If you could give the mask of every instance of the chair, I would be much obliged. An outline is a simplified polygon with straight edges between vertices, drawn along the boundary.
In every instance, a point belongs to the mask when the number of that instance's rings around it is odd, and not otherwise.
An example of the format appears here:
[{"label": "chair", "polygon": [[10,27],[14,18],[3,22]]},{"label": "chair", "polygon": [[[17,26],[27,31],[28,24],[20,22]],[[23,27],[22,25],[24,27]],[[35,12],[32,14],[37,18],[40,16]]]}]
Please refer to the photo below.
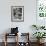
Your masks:
[{"label": "chair", "polygon": [[16,44],[17,42],[16,46],[18,46],[18,31],[18,27],[14,28],[11,28],[11,33],[5,33],[5,46],[7,46],[8,42],[7,43],[7,38],[14,37],[12,36],[17,36],[17,39],[15,37],[15,41],[16,39],[17,41]]},{"label": "chair", "polygon": [[11,36],[17,36],[17,39],[16,37],[15,40],[17,40],[16,42],[16,46],[18,46],[18,33],[17,35],[16,34],[12,34],[6,33],[5,36],[5,46],[7,46],[8,45],[7,38],[10,38]]},{"label": "chair", "polygon": [[[30,46],[30,42],[29,42],[29,33],[21,33],[21,36],[22,38],[20,40],[22,40],[21,42],[19,42],[19,46]],[[24,41],[23,40],[24,40]]]}]

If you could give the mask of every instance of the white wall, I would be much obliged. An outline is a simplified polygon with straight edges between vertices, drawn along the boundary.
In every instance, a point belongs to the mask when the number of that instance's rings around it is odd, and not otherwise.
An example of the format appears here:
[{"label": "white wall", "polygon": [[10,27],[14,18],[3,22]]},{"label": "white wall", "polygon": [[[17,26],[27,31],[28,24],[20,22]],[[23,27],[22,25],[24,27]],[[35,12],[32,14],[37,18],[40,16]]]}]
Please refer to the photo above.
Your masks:
[{"label": "white wall", "polygon": [[[36,0],[35,1],[33,0],[26,0],[28,1],[24,0],[4,0],[2,3],[2,0],[0,2],[0,33],[2,33],[5,29],[11,27],[9,28],[18,26],[20,29],[19,31],[23,32],[26,31],[24,32],[29,32],[30,31],[29,28],[31,24],[36,24]],[[11,6],[24,6],[24,22],[11,22]]]},{"label": "white wall", "polygon": [[[33,31],[32,31],[30,26],[33,24],[36,24],[36,0],[0,0],[0,34],[1,34],[7,30],[8,29],[12,27],[17,27],[15,26],[19,27],[19,31],[22,32],[30,32],[31,36],[32,34]],[[24,22],[11,22],[11,6],[24,6]]]}]

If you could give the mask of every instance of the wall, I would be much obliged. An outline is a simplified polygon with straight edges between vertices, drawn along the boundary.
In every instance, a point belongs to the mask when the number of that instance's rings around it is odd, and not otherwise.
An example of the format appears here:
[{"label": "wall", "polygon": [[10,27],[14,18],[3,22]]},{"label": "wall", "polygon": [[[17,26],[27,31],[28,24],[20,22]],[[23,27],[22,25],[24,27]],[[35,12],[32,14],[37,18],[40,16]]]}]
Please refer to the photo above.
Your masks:
[{"label": "wall", "polygon": [[[12,27],[17,27],[15,26],[19,27],[19,32],[30,32],[31,37],[32,36],[32,32],[33,32],[30,26],[33,24],[36,24],[36,0],[0,0],[0,34],[1,34],[5,32],[9,32],[11,30],[7,30]],[[24,6],[24,22],[11,22],[11,6]]]}]

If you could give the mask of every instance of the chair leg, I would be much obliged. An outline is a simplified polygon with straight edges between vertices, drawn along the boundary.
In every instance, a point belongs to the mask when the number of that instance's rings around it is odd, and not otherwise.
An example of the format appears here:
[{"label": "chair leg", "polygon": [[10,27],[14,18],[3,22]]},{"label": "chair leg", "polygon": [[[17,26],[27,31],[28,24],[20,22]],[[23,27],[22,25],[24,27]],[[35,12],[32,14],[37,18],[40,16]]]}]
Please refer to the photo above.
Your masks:
[{"label": "chair leg", "polygon": [[5,40],[4,43],[5,41],[5,46],[7,46],[7,32],[5,35]]},{"label": "chair leg", "polygon": [[7,42],[5,41],[4,45],[5,43],[5,46],[7,46]]}]

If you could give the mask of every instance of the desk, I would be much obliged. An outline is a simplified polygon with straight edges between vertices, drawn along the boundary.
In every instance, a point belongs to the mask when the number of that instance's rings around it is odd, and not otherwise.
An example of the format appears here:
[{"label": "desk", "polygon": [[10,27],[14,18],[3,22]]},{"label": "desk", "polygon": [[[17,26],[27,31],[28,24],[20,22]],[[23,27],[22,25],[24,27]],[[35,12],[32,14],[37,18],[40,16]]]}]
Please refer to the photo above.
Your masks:
[{"label": "desk", "polygon": [[26,36],[27,42],[24,41],[24,42],[19,43],[18,40],[18,34],[19,33],[15,34],[6,33],[5,36],[5,46],[9,45],[8,44],[7,40],[8,36],[7,38],[8,35],[10,39],[10,36],[17,36],[17,42],[15,43],[16,45],[14,46],[20,46],[18,45],[22,46],[21,45],[23,46],[24,43],[26,46],[30,46],[29,37],[29,33],[21,33],[21,36],[24,36],[22,37]]}]

